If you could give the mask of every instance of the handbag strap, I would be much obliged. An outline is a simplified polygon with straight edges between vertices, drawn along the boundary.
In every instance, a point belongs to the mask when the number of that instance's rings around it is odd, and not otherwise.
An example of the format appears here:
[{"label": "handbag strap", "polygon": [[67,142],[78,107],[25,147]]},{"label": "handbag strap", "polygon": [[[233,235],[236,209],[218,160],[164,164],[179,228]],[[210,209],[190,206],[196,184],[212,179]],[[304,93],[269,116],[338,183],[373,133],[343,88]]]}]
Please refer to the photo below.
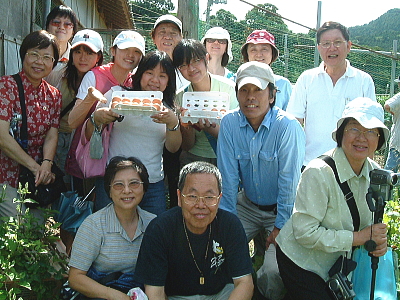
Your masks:
[{"label": "handbag strap", "polygon": [[351,213],[353,221],[353,226],[355,231],[358,231],[360,226],[360,218],[357,206],[355,201],[354,196],[346,180],[344,183],[340,182],[340,181],[338,173],[335,162],[331,156],[327,155],[321,155],[319,158],[323,160],[324,162],[330,166],[335,176],[336,180],[342,191],[345,197],[346,201],[347,204]]},{"label": "handbag strap", "polygon": [[60,119],[64,117],[73,107],[74,106],[77,99],[76,97],[61,111],[60,115]]},{"label": "handbag strap", "polygon": [[20,130],[20,139],[19,143],[24,150],[27,151],[28,142],[27,121],[26,108],[24,92],[22,81],[22,80],[19,74],[18,73],[13,75],[12,76],[17,84],[19,94],[20,104],[21,108],[22,122]]}]

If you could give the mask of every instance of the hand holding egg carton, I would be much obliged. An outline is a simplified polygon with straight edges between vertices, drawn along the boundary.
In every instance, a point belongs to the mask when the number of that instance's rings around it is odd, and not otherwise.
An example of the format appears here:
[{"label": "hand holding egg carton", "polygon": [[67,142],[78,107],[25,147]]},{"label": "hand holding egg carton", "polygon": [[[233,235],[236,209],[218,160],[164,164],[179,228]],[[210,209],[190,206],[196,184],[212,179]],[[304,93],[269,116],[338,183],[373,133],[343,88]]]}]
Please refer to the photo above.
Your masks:
[{"label": "hand holding egg carton", "polygon": [[211,122],[219,124],[222,118],[226,113],[229,109],[229,102],[230,104],[229,94],[224,92],[185,92],[183,95],[182,108],[184,109],[181,114],[181,121],[184,123],[188,123],[189,121],[194,124],[198,122],[199,119],[207,119]]},{"label": "hand holding egg carton", "polygon": [[111,110],[119,114],[125,115],[148,116],[154,115],[163,109],[162,99],[163,97],[163,93],[159,91],[114,91],[112,94]]}]

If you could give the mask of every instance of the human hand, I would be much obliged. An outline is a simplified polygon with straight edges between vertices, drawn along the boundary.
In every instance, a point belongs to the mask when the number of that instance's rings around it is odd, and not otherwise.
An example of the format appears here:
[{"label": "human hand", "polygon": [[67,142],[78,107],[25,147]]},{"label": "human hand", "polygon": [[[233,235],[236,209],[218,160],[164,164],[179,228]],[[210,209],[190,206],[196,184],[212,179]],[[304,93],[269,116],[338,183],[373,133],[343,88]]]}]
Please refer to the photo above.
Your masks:
[{"label": "human hand", "polygon": [[155,122],[161,124],[166,124],[167,128],[172,129],[178,124],[179,120],[174,111],[164,107],[163,110],[158,113],[151,116],[151,117],[154,123]]},{"label": "human hand", "polygon": [[266,240],[266,249],[267,251],[269,247],[272,243],[273,244],[276,246],[276,238],[281,230],[274,226],[274,229],[271,231]]},{"label": "human hand", "polygon": [[88,93],[85,99],[87,98],[92,100],[93,102],[98,101],[102,103],[107,103],[107,100],[101,92],[93,87],[89,87],[88,89]]},{"label": "human hand", "polygon": [[37,167],[33,173],[34,173],[35,177],[35,185],[36,187],[40,185],[41,184],[46,185],[51,183],[54,182],[55,178],[55,174],[51,172],[51,170],[52,162],[46,160],[44,161],[43,161],[41,165],[37,164]]},{"label": "human hand", "polygon": [[216,128],[217,126],[218,125],[214,122],[210,122],[208,118],[203,118],[205,119],[200,118],[198,122],[196,123],[201,130],[203,130],[207,131],[212,128]]},{"label": "human hand", "polygon": [[106,299],[111,300],[131,300],[131,297],[126,294],[123,293],[117,290],[112,288],[108,288],[108,294]]},{"label": "human hand", "polygon": [[111,110],[107,107],[100,107],[102,108],[98,108],[94,113],[94,120],[96,124],[108,124],[113,122],[117,119],[119,118],[119,114],[116,113]]}]

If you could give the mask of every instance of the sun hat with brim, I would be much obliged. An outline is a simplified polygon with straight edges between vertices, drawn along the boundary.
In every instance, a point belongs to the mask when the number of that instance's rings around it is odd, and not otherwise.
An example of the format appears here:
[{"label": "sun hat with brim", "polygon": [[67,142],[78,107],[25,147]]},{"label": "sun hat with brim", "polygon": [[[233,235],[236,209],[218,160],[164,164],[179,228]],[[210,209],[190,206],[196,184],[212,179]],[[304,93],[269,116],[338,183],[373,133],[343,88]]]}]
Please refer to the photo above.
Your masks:
[{"label": "sun hat with brim", "polygon": [[96,53],[100,51],[103,51],[104,46],[103,41],[100,35],[100,34],[95,31],[89,29],[85,29],[77,32],[74,36],[71,44],[71,48],[73,49],[81,45],[85,45],[89,47],[92,51]]},{"label": "sun hat with brim", "polygon": [[400,83],[400,75],[398,78],[394,80],[394,82],[399,83]]},{"label": "sun hat with brim", "polygon": [[242,64],[239,68],[237,72],[237,79],[236,77],[237,88],[239,89],[246,84],[253,84],[263,90],[267,88],[268,84],[271,83],[275,84],[274,74],[272,70],[268,64],[260,63],[262,62],[253,61]]},{"label": "sun hat with brim", "polygon": [[163,23],[171,23],[176,25],[179,29],[182,34],[182,22],[176,17],[172,15],[170,15],[166,14],[168,15],[163,15],[158,18],[154,24],[153,30],[154,29],[160,24]]},{"label": "sun hat with brim", "polygon": [[135,48],[139,49],[142,53],[142,55],[145,55],[145,42],[144,37],[137,32],[135,31],[121,31],[114,40],[113,45],[113,46],[117,46],[120,49]]},{"label": "sun hat with brim", "polygon": [[383,150],[389,138],[390,130],[384,125],[384,112],[382,106],[377,102],[365,97],[359,97],[349,102],[346,106],[342,114],[342,117],[338,120],[337,124],[337,128],[332,132],[332,136],[333,140],[337,142],[336,137],[336,132],[346,118],[353,118],[358,121],[360,125],[368,129],[378,128],[382,128],[384,133],[385,142],[382,147]]},{"label": "sun hat with brim", "polygon": [[208,30],[204,36],[201,41],[202,44],[204,44],[206,39],[218,39],[223,40],[223,39],[227,40],[227,52],[229,58],[227,62],[231,62],[233,58],[232,51],[232,43],[230,37],[230,35],[228,31],[221,27],[213,27]]}]

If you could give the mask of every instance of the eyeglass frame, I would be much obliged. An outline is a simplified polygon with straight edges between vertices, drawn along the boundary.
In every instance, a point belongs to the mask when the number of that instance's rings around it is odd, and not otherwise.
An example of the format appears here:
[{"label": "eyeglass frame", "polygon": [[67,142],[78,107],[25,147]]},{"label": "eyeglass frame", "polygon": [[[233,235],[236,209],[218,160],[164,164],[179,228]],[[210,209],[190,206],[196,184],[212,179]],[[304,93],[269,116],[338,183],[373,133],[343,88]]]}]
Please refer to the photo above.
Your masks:
[{"label": "eyeglass frame", "polygon": [[65,29],[70,29],[74,28],[74,24],[71,22],[63,22],[59,20],[54,19],[49,22],[49,25],[51,25],[58,28],[59,27],[62,25],[64,28]]},{"label": "eyeglass frame", "polygon": [[[329,49],[332,45],[336,48],[340,48],[341,47],[343,43],[347,43],[349,41],[344,40],[342,41],[336,40],[338,41],[327,41],[318,43],[321,47],[325,49]],[[329,46],[325,47],[323,44],[327,45],[329,42]],[[334,44],[336,43],[337,45]]]},{"label": "eyeglass frame", "polygon": [[[349,133],[351,135],[355,137],[360,137],[362,133],[366,139],[375,138],[375,137],[379,138],[380,137],[380,133],[375,131],[372,129],[370,129],[363,131],[357,128],[353,127],[351,128],[345,129],[344,131]],[[372,136],[368,137],[366,134],[370,133],[374,133],[374,136]]]},{"label": "eyeglass frame", "polygon": [[189,63],[190,64],[185,64],[178,66],[178,69],[181,71],[186,71],[190,65],[196,68],[201,64],[199,63],[205,59],[203,58],[197,58],[195,59],[191,59],[194,61]]},{"label": "eyeglass frame", "polygon": [[[31,52],[27,52],[26,54],[32,62],[37,62],[40,58],[43,63],[54,63],[55,59],[53,56],[49,55],[43,55],[43,56],[38,53],[39,52],[33,51],[29,51]],[[50,60],[49,62],[47,59],[48,57]],[[34,57],[31,56],[33,55]]]},{"label": "eyeglass frame", "polygon": [[[199,196],[191,194],[186,194],[181,193],[180,195],[183,197],[184,201],[187,205],[191,205],[193,206],[201,202],[200,201],[202,198],[202,202],[207,206],[215,206],[217,205],[220,198],[221,198],[221,194],[220,194],[217,196]],[[193,203],[189,203],[185,201],[186,197],[188,197],[189,196],[194,196],[196,197],[196,201]],[[203,200],[207,198],[208,197],[216,199],[216,203],[214,204],[207,204],[205,200]]]},{"label": "eyeglass frame", "polygon": [[[137,188],[141,187],[139,186],[144,184],[144,182],[137,180],[133,180],[129,182],[128,185],[129,190],[133,191],[134,190],[139,189]],[[117,191],[121,191],[125,190],[126,186],[123,182],[114,182],[114,183],[110,185],[110,187]],[[131,182],[132,183],[137,184],[139,185],[136,187],[130,187]],[[124,186],[121,189],[117,188],[115,188],[115,185],[118,185],[116,184]]]},{"label": "eyeglass frame", "polygon": [[219,41],[217,42],[222,45],[226,45],[228,42],[228,40],[226,39],[220,39],[210,38],[206,38],[206,42],[211,43],[215,43],[215,41]]}]

